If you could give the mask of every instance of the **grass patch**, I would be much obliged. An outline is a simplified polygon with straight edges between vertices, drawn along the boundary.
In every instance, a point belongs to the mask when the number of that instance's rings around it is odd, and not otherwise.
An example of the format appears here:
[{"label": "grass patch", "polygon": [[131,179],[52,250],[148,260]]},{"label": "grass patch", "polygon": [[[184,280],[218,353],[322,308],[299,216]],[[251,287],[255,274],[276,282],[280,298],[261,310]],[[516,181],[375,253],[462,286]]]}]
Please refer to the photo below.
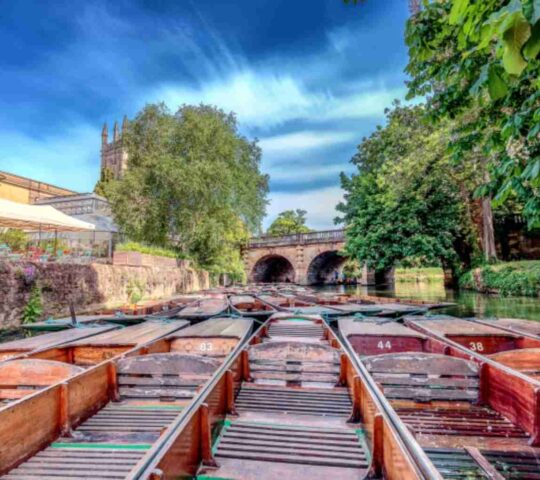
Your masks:
[{"label": "grass patch", "polygon": [[424,268],[396,268],[395,273],[395,282],[418,283],[443,282],[444,278],[444,274],[441,268],[433,267],[428,267]]},{"label": "grass patch", "polygon": [[473,271],[465,272],[460,278],[459,282],[460,286],[464,288],[482,291],[495,291],[505,296],[511,295],[522,296],[538,296],[540,292],[540,261],[517,261],[513,262],[503,262],[491,265],[487,265]]}]

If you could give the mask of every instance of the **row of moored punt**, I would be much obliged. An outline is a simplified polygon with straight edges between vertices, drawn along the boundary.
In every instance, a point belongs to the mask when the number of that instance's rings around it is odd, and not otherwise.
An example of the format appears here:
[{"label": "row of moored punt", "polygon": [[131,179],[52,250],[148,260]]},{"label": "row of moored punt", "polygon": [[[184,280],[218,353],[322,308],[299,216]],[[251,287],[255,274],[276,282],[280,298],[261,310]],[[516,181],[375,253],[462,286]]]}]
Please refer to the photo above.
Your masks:
[{"label": "row of moored punt", "polygon": [[[68,330],[0,345],[0,478],[9,480],[58,479],[267,479],[286,478],[335,479],[370,478],[409,479],[540,479],[540,323],[516,320],[483,321],[419,315],[403,316],[400,321],[377,317],[341,316],[333,330],[321,315],[290,310],[273,313],[267,322],[238,316],[217,317],[192,325],[186,320],[153,320],[124,328],[113,325]],[[291,296],[288,304],[304,300]]]}]

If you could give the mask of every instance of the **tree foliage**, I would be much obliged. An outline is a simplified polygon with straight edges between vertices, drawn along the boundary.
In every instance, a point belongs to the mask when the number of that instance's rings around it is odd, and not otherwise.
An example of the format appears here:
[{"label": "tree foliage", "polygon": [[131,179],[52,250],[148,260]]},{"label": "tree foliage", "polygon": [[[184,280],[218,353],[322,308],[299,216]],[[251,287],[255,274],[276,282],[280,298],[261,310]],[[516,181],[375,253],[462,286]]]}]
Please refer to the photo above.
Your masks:
[{"label": "tree foliage", "polygon": [[469,265],[473,241],[467,205],[463,197],[469,194],[462,189],[464,172],[455,172],[450,156],[446,153],[449,127],[437,128],[424,120],[425,114],[423,107],[403,107],[396,103],[393,110],[387,110],[387,126],[378,128],[370,137],[363,140],[352,160],[359,172],[349,177],[342,174],[342,187],[345,191],[344,201],[336,207],[343,215],[336,221],[345,223],[347,239],[346,251],[349,256],[377,270],[389,268],[399,262],[406,265],[411,260],[428,265],[438,264],[450,268]]},{"label": "tree foliage", "polygon": [[105,196],[107,195],[107,186],[114,178],[114,173],[108,168],[106,167],[101,170],[100,179],[96,183],[94,188],[94,192],[98,195]]},{"label": "tree foliage", "polygon": [[471,151],[479,152],[486,157],[489,174],[483,186],[476,191],[478,196],[493,195],[495,207],[515,197],[523,203],[523,214],[528,218],[530,226],[538,225],[540,221],[540,63],[540,3],[536,0],[465,0],[433,1],[424,0],[422,8],[411,17],[407,25],[406,40],[409,47],[409,63],[407,69],[412,78],[409,84],[409,97],[424,96],[432,119],[437,120],[461,116],[462,121],[453,130],[451,150],[455,159],[464,160]]},{"label": "tree foliage", "polygon": [[146,106],[129,125],[123,139],[128,153],[128,168],[122,179],[106,183],[106,194],[111,203],[115,218],[124,233],[132,240],[163,247],[174,248],[193,259],[201,266],[217,273],[238,272],[241,265],[240,246],[246,242],[251,232],[256,232],[265,213],[268,178],[260,172],[261,151],[256,142],[247,140],[239,134],[235,116],[210,106],[182,106],[174,115],[163,104]]},{"label": "tree foliage", "polygon": [[300,233],[308,233],[313,231],[305,225],[307,212],[305,210],[297,209],[295,210],[288,210],[280,213],[267,230],[267,235],[278,236]]}]

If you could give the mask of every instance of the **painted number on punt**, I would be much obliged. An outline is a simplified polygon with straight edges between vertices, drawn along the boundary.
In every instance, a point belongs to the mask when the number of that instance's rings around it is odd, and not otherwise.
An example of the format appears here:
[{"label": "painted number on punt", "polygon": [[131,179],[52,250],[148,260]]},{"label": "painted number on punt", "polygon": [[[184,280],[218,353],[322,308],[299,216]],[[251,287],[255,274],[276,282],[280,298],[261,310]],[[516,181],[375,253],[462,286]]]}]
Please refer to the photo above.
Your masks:
[{"label": "painted number on punt", "polygon": [[484,351],[484,347],[482,343],[483,342],[470,342],[469,347],[472,351],[476,351],[480,352]]},{"label": "painted number on punt", "polygon": [[391,343],[390,341],[382,342],[384,341],[379,341],[377,345],[377,348],[380,349],[391,349],[392,347]]},{"label": "painted number on punt", "polygon": [[205,352],[209,352],[213,350],[213,344],[208,342],[204,342],[206,343],[201,343],[199,347],[200,351]]}]

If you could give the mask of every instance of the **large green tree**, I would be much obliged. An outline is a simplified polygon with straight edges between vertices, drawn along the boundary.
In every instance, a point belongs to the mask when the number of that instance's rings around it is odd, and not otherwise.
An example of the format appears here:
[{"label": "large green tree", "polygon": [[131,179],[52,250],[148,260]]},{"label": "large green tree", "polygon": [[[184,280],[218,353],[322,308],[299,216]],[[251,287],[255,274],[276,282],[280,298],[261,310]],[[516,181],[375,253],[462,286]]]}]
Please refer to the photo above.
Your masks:
[{"label": "large green tree", "polygon": [[307,212],[305,210],[297,209],[295,210],[289,210],[279,213],[276,219],[271,224],[266,233],[272,236],[279,236],[300,233],[308,233],[312,230],[306,226],[306,216]]},{"label": "large green tree", "polygon": [[424,107],[402,107],[398,104],[392,110],[387,110],[387,126],[379,128],[359,145],[357,153],[351,161],[357,168],[357,173],[350,176],[342,175],[342,187],[345,191],[344,201],[336,207],[343,215],[336,221],[345,223],[347,240],[346,251],[349,256],[379,271],[392,267],[397,263],[412,261],[428,264],[438,264],[455,271],[470,265],[474,244],[474,229],[470,221],[470,190],[464,187],[469,181],[469,173],[455,169],[451,159],[446,150],[449,126],[437,127],[425,121]]},{"label": "large green tree", "polygon": [[540,224],[540,63],[540,3],[536,0],[459,0],[431,1],[425,0],[408,21],[406,36],[410,58],[407,70],[411,76],[409,96],[424,96],[427,100],[427,108],[433,120],[460,117],[462,121],[453,128],[451,147],[455,159],[465,161],[470,151],[480,153],[485,159],[484,184],[476,193],[485,198],[493,197],[495,207],[517,197],[523,206],[523,214],[528,218],[530,227]]},{"label": "large green tree", "polygon": [[162,104],[146,106],[130,123],[123,140],[128,152],[128,169],[121,180],[107,182],[105,188],[116,220],[124,233],[133,240],[166,247],[172,247],[193,259],[200,265],[216,273],[230,273],[237,278],[242,272],[240,249],[252,233],[259,231],[267,202],[268,178],[260,172],[261,151],[255,141],[250,141],[239,134],[235,116],[209,106],[183,106],[173,114]]}]

